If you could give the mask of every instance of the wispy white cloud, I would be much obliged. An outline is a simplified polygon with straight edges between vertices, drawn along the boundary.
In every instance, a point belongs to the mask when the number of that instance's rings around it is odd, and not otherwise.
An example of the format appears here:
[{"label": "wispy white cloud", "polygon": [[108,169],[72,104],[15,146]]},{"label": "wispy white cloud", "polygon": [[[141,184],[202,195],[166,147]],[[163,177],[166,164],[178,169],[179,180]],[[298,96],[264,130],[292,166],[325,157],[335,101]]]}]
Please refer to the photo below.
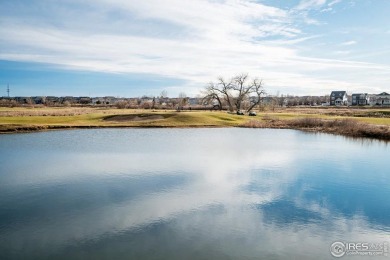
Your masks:
[{"label": "wispy white cloud", "polygon": [[297,7],[295,8],[298,10],[304,10],[314,8],[318,8],[326,4],[327,0],[301,0]]},{"label": "wispy white cloud", "polygon": [[[318,93],[336,86],[346,86],[359,88],[366,82],[374,83],[372,77],[357,80],[352,77],[346,82],[345,75],[351,72],[358,73],[362,71],[389,71],[389,66],[370,63],[332,59],[326,59],[304,55],[302,50],[307,48],[307,43],[323,36],[306,34],[304,28],[295,23],[298,14],[294,11],[282,9],[251,1],[208,1],[204,0],[194,1],[168,0],[132,1],[108,0],[86,0],[78,7],[85,12],[84,17],[74,14],[64,6],[59,7],[48,1],[48,8],[57,17],[49,19],[45,16],[21,17],[5,15],[1,17],[0,59],[51,63],[63,66],[68,69],[99,71],[115,73],[136,73],[153,74],[182,79],[188,84],[181,87],[189,89],[188,94],[195,94],[207,82],[220,75],[229,76],[241,72],[245,72],[263,77],[268,87],[292,93]],[[297,10],[334,5],[339,1],[312,0],[300,2]],[[379,85],[383,84],[384,75],[373,79]],[[347,46],[356,44],[356,40],[341,44]],[[311,19],[306,12],[306,21]]]},{"label": "wispy white cloud", "polygon": [[351,51],[335,51],[336,54],[346,55],[351,53]]},{"label": "wispy white cloud", "polygon": [[332,10],[332,7],[337,4],[341,2],[341,0],[335,0],[331,1],[327,0],[301,0],[298,5],[295,9],[299,10],[316,9],[326,6],[328,9]]},{"label": "wispy white cloud", "polygon": [[330,7],[331,7],[341,2],[341,0],[334,0],[328,3],[329,8]]},{"label": "wispy white cloud", "polygon": [[329,7],[327,8],[325,8],[320,11],[321,12],[326,13],[324,12],[329,12],[333,11],[333,8]]},{"label": "wispy white cloud", "polygon": [[344,46],[349,46],[357,44],[357,41],[351,40],[352,41],[347,41],[340,44]]}]

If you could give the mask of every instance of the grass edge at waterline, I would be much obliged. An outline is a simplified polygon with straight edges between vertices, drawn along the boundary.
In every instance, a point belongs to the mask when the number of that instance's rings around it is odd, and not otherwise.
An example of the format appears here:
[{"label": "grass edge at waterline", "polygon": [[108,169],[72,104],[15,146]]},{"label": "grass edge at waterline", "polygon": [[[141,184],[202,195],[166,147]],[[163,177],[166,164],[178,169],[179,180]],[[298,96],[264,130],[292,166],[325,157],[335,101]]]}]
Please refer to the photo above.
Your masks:
[{"label": "grass edge at waterline", "polygon": [[347,113],[336,109],[330,113],[324,113],[314,109],[308,110],[287,110],[260,112],[257,116],[251,117],[246,115],[242,116],[222,111],[186,111],[178,112],[170,110],[143,110],[83,108],[79,109],[41,108],[26,109],[20,108],[15,109],[3,107],[0,111],[0,133],[17,133],[52,130],[65,129],[104,128],[110,127],[115,128],[121,127],[152,128],[183,128],[216,127],[240,127],[263,128],[278,128],[295,129],[316,132],[322,132],[355,137],[364,137],[385,140],[390,140],[390,117],[372,117],[372,115],[366,116],[360,111],[351,110]]},{"label": "grass edge at waterline", "polygon": [[242,127],[255,128],[268,128],[289,129],[293,129],[314,132],[320,132],[352,137],[361,137],[385,140],[390,140],[390,127],[386,125],[377,125],[365,123],[351,118],[333,119],[328,119],[304,117],[305,118],[299,118],[288,120],[283,120],[272,118],[260,121],[258,120],[251,120],[241,125]]}]

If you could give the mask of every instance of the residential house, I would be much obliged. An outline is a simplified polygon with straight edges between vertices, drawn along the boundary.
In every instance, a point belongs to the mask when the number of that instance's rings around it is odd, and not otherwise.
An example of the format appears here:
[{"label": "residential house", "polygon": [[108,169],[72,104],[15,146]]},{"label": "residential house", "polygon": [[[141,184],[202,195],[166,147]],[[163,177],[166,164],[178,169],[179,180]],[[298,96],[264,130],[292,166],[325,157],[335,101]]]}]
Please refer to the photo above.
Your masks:
[{"label": "residential house", "polygon": [[377,105],[384,106],[390,106],[390,94],[386,92],[383,92],[377,95],[376,96],[375,104]]},{"label": "residential house", "polygon": [[373,106],[376,104],[376,95],[374,94],[368,94],[367,101],[368,99],[368,105]]},{"label": "residential house", "polygon": [[352,94],[352,101],[351,105],[354,106],[361,106],[368,105],[369,103],[369,95],[366,93],[354,93],[356,94]]},{"label": "residential house", "polygon": [[330,105],[333,106],[339,106],[348,105],[348,97],[346,91],[332,91],[330,97]]}]

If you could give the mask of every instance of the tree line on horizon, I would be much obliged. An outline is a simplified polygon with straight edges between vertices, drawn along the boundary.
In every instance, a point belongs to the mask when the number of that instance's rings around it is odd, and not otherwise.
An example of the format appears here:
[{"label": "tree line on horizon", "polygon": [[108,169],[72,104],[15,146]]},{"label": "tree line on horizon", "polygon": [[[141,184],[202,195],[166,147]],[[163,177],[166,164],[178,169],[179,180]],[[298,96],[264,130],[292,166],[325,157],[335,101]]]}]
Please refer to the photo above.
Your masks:
[{"label": "tree line on horizon", "polygon": [[[93,98],[87,97],[78,97],[79,101],[74,101],[67,99],[72,97],[41,97],[42,102],[40,103],[34,101],[33,97],[23,97],[19,100],[10,98],[2,98],[0,101],[0,106],[14,106],[25,105],[32,106],[36,105],[55,106],[81,106],[85,105],[112,106],[123,109],[128,108],[159,109],[174,109],[178,110],[193,109],[202,109],[225,110],[239,113],[243,111],[249,112],[254,109],[264,110],[266,106],[272,109],[279,106],[314,105],[318,105],[329,101],[329,96],[305,96],[301,97],[286,95],[277,95],[271,96],[266,93],[263,80],[256,77],[251,79],[248,74],[242,73],[234,76],[227,80],[219,76],[215,82],[212,81],[208,83],[196,98],[192,98],[189,98],[184,92],[180,92],[177,98],[169,98],[167,90],[162,90],[159,96],[153,97],[143,96],[139,98],[128,98],[100,97],[98,101],[92,102]],[[51,98],[57,98],[56,102]],[[111,98],[108,102],[106,98]]]}]

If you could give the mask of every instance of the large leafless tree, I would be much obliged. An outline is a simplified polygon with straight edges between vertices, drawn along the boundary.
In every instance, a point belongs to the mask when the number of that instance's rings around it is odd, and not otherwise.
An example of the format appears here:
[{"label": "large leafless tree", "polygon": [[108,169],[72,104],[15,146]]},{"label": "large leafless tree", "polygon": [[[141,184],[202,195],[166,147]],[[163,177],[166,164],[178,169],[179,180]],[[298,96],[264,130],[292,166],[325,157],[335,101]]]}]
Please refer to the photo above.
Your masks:
[{"label": "large leafless tree", "polygon": [[219,77],[217,83],[210,82],[206,87],[204,93],[204,100],[208,101],[209,104],[210,102],[211,101],[216,100],[218,103],[219,109],[223,109],[223,104],[226,102],[230,111],[233,111],[233,100],[231,95],[231,91],[233,87],[233,80],[227,81],[226,81],[221,77]]},{"label": "large leafless tree", "polygon": [[241,111],[244,101],[248,101],[250,105],[246,111],[250,111],[260,104],[261,100],[265,93],[263,86],[263,81],[257,78],[250,80],[248,74],[241,74],[232,78],[228,81],[221,77],[218,78],[217,83],[212,82],[207,85],[203,93],[205,101],[217,100],[220,110],[223,106],[223,102],[227,104],[229,111]]}]

